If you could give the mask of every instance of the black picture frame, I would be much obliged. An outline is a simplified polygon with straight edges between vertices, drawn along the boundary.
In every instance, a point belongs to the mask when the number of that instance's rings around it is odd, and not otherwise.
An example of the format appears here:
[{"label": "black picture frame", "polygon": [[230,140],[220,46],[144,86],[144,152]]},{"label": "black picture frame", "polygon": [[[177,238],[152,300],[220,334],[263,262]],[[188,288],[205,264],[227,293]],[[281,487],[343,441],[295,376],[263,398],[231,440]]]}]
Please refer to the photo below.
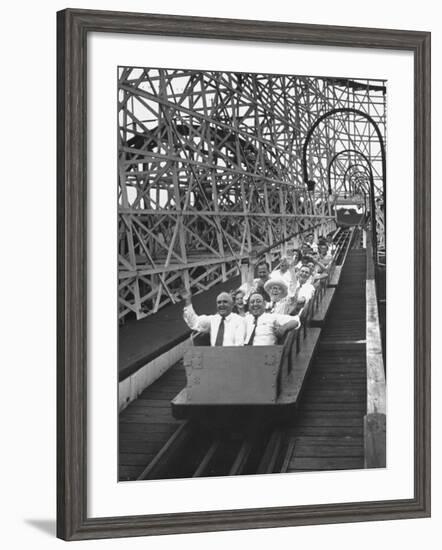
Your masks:
[{"label": "black picture frame", "polygon": [[[430,32],[328,26],[287,23],[68,9],[57,13],[57,134],[57,249],[58,253],[57,270],[57,363],[57,536],[66,540],[136,536],[259,528],[426,517],[430,516],[430,39]],[[414,497],[409,499],[331,504],[115,517],[87,518],[87,422],[86,413],[87,391],[87,233],[86,220],[87,198],[87,125],[86,114],[87,92],[87,37],[90,32],[140,34],[302,44],[412,51],[414,58],[414,183],[415,201],[414,332],[415,336],[414,369],[415,396],[414,407]]]}]

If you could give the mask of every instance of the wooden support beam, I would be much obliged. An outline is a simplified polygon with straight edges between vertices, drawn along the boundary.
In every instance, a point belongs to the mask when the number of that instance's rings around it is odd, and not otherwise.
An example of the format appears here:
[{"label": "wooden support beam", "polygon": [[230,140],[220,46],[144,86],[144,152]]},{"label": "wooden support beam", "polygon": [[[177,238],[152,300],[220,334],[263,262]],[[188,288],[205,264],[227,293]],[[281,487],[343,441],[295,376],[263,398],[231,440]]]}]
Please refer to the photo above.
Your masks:
[{"label": "wooden support beam", "polygon": [[[332,218],[327,198],[325,170],[331,154],[350,145],[370,152],[376,182],[380,182],[381,160],[370,125],[361,124],[349,117],[324,121],[324,127],[316,132],[309,151],[309,174],[317,183],[314,193],[308,195],[303,182],[300,155],[304,138],[311,124],[324,109],[352,106],[369,111],[385,134],[385,94],[374,87],[347,87],[335,80],[291,75],[272,75],[122,67],[119,71],[119,211],[131,222],[125,226],[120,222],[119,251],[123,268],[119,272],[120,282],[130,280],[121,287],[120,312],[122,318],[133,311],[142,316],[174,299],[179,279],[192,290],[226,280],[234,264],[257,247],[270,247],[279,242],[283,250],[288,235],[321,221],[323,232]],[[220,268],[205,278],[191,259],[193,252],[205,252]],[[163,276],[174,267],[180,275],[173,280]],[[157,301],[153,303],[152,288],[158,287]],[[339,186],[339,173],[335,172],[332,184]],[[273,261],[278,252],[271,247],[269,255]],[[165,267],[155,259],[166,256]],[[158,286],[158,277],[166,281]]]},{"label": "wooden support beam", "polygon": [[386,414],[372,413],[366,415],[364,418],[364,455],[365,453],[364,464],[365,468],[386,468]]},{"label": "wooden support beam", "polygon": [[371,232],[367,232],[366,246],[367,262],[366,293],[366,353],[367,375],[367,414],[364,419],[365,468],[378,468],[386,466],[386,394],[385,375],[382,352],[382,345],[378,313],[373,255],[372,239]]}]

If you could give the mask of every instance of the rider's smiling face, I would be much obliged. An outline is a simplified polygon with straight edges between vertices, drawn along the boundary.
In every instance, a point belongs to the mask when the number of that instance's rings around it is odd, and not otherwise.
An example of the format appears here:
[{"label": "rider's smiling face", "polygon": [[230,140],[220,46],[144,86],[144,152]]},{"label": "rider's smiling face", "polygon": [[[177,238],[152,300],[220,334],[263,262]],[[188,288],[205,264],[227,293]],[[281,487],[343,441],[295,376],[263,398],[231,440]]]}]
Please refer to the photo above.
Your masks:
[{"label": "rider's smiling face", "polygon": [[265,265],[259,265],[257,269],[257,277],[262,280],[264,281],[268,279],[269,273],[268,267]]},{"label": "rider's smiling face", "polygon": [[244,293],[242,292],[237,292],[234,297],[235,305],[242,307],[244,304]]},{"label": "rider's smiling face", "polygon": [[283,272],[287,271],[287,270],[289,267],[289,262],[287,258],[282,258],[280,264],[280,270]]},{"label": "rider's smiling face", "polygon": [[268,291],[270,296],[273,298],[279,298],[282,294],[282,290],[280,286],[281,285],[274,284],[270,285],[270,286]]},{"label": "rider's smiling face", "polygon": [[230,295],[226,293],[221,293],[217,298],[216,305],[217,303],[217,310],[220,315],[224,317],[225,317],[231,313],[233,307],[233,303],[232,299]]},{"label": "rider's smiling face", "polygon": [[301,283],[304,284],[308,279],[310,275],[310,268],[306,266],[305,266],[300,269],[298,277]]},{"label": "rider's smiling face", "polygon": [[250,296],[249,303],[249,309],[250,313],[256,317],[260,316],[264,312],[265,308],[265,302],[263,296],[259,294],[255,293]]}]

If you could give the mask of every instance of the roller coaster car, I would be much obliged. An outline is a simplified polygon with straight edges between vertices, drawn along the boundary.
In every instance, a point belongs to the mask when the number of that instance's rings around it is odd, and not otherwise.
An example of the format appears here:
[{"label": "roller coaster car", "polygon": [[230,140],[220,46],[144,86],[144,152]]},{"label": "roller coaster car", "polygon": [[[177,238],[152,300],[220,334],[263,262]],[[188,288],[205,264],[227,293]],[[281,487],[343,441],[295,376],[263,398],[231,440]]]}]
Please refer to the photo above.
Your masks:
[{"label": "roller coaster car", "polygon": [[[335,266],[335,260],[339,253],[338,249],[330,266],[327,279],[321,281],[313,297],[300,313],[302,326],[287,333],[283,345],[265,346],[223,347],[210,347],[208,335],[199,335],[192,339],[193,345],[189,347],[184,356],[184,366],[186,371],[187,385],[171,402],[172,412],[175,418],[198,418],[210,421],[215,418],[227,417],[239,420],[245,416],[245,411],[268,415],[286,417],[293,413],[299,400],[308,369],[314,357],[322,327],[335,292],[336,283],[332,282]],[[205,339],[204,346],[201,338]]]},{"label": "roller coaster car", "polygon": [[[172,401],[172,413],[177,418],[183,418],[216,414],[222,414],[228,410],[230,413],[259,408],[285,413],[293,410],[298,400],[306,373],[319,339],[320,328],[310,328],[307,333],[303,328],[290,331],[286,337],[284,345],[265,346],[219,347],[194,346],[189,348],[184,357],[187,385]],[[302,350],[300,345],[302,339]]]}]

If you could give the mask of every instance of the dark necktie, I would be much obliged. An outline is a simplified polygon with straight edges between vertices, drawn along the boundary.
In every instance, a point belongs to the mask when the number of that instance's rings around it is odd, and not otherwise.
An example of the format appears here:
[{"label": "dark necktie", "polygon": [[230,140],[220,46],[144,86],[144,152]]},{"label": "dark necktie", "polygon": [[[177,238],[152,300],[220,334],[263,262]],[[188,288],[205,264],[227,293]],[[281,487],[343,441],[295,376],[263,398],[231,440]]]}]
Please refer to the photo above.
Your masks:
[{"label": "dark necktie", "polygon": [[215,346],[222,346],[223,344],[224,334],[225,322],[225,318],[223,317],[221,317],[221,321],[219,326],[215,342]]},{"label": "dark necktie", "polygon": [[259,317],[255,316],[254,321],[254,326],[252,332],[248,341],[246,345],[253,345],[254,338],[257,326],[258,318]]}]

